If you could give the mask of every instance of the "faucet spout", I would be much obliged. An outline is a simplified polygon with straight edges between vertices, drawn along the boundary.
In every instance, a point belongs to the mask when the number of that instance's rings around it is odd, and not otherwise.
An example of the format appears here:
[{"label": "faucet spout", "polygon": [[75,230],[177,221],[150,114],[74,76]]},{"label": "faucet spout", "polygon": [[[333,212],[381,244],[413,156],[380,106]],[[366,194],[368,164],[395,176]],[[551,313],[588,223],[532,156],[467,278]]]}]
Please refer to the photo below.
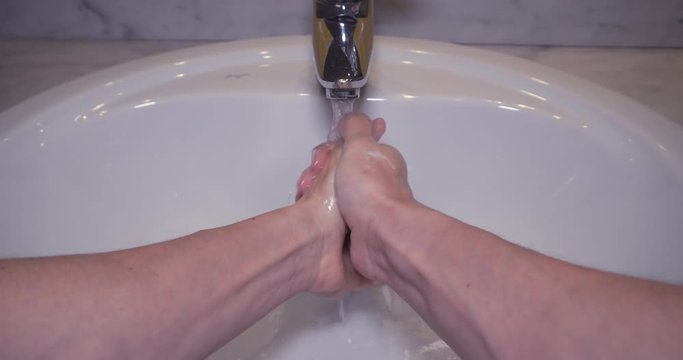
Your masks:
[{"label": "faucet spout", "polygon": [[317,79],[326,90],[326,96],[330,99],[346,100],[355,99],[360,96],[360,89],[367,84],[373,45],[373,21],[374,15],[373,0],[314,0],[314,25],[313,38],[316,72]]}]

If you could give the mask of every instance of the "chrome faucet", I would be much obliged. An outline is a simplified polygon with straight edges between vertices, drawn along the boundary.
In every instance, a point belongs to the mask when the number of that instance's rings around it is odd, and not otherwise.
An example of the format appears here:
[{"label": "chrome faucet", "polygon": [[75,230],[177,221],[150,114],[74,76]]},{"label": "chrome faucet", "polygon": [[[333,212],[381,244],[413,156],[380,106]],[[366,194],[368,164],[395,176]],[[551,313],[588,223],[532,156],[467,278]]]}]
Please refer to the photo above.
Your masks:
[{"label": "chrome faucet", "polygon": [[316,74],[319,82],[326,90],[327,99],[340,100],[349,100],[359,98],[360,90],[367,82],[373,46],[373,36],[374,0],[314,0],[314,19],[313,42],[315,57]]}]

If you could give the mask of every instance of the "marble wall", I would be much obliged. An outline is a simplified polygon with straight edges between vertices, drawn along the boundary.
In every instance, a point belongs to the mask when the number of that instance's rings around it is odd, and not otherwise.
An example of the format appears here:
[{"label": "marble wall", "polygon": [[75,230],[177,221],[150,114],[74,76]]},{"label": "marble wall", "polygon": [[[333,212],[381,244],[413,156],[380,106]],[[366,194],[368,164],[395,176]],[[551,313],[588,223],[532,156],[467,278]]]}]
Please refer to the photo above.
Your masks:
[{"label": "marble wall", "polygon": [[[426,38],[463,43],[502,44],[683,47],[683,0],[376,0],[378,34]],[[158,39],[222,39],[229,40],[265,36],[309,33],[312,0],[34,0],[0,0],[0,38]]]}]

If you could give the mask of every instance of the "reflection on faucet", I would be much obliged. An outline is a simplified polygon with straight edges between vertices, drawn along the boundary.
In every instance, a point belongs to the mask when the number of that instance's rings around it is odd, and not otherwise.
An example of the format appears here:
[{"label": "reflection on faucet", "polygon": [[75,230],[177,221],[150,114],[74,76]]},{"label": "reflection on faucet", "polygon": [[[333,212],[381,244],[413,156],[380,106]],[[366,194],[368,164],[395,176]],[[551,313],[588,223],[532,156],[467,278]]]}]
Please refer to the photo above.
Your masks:
[{"label": "reflection on faucet", "polygon": [[319,82],[326,90],[326,97],[334,100],[355,99],[360,96],[360,89],[367,83],[373,42],[373,0],[314,0],[314,22],[313,41],[315,57],[316,73]]}]

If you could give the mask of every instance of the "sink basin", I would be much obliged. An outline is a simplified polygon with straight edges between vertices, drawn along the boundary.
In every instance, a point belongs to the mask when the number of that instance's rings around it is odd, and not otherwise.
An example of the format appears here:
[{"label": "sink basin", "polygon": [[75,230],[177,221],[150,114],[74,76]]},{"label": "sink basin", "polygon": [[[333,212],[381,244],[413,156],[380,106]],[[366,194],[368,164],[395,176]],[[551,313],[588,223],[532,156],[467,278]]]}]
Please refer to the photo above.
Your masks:
[{"label": "sink basin", "polygon": [[[163,54],[111,68],[55,88],[0,114],[0,258],[95,252],[133,247],[170,239],[202,229],[225,225],[293,202],[296,179],[308,162],[311,149],[326,138],[332,114],[315,78],[309,37],[285,37],[211,45]],[[370,82],[355,108],[386,119],[389,127],[384,140],[400,149],[408,162],[411,185],[418,200],[441,211],[498,234],[511,241],[572,262],[602,269],[683,284],[683,128],[626,98],[576,78],[533,63],[492,53],[437,42],[379,37]],[[387,288],[365,290],[337,300],[303,294],[287,302],[211,357],[217,359],[449,359],[457,358],[402,300]]]}]

